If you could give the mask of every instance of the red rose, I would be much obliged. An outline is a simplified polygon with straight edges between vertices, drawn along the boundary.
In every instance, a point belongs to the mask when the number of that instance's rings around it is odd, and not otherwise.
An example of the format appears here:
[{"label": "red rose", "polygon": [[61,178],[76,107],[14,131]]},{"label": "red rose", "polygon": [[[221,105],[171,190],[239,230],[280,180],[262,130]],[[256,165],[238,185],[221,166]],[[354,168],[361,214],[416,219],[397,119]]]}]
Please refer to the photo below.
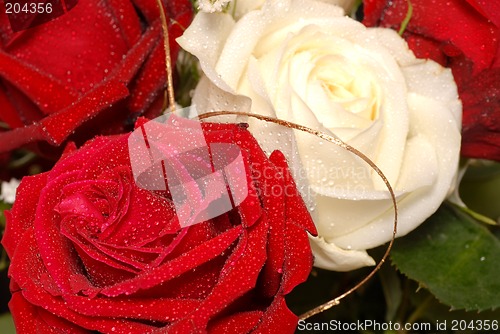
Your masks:
[{"label": "red rose", "polygon": [[[500,1],[462,0],[441,1],[427,0],[411,0],[413,13],[403,35],[417,57],[433,59],[444,66],[450,67],[457,83],[463,106],[462,154],[467,157],[482,158],[500,160]],[[408,0],[364,0],[365,17],[363,23],[369,26],[380,26],[399,29],[408,9]]]},{"label": "red rose", "polygon": [[[95,331],[106,333],[204,333],[293,333],[298,318],[286,307],[284,296],[307,278],[312,265],[312,257],[306,230],[315,232],[314,225],[290,175],[283,155],[277,150],[268,159],[245,127],[232,124],[207,124],[202,125],[207,144],[231,143],[241,148],[248,195],[239,206],[226,213],[204,222],[181,228],[168,190],[153,192],[139,188],[134,181],[127,146],[128,135],[96,138],[78,150],[64,156],[49,172],[23,178],[14,207],[7,214],[7,228],[2,242],[11,260],[10,270],[12,299],[9,305],[19,333],[51,332],[84,333]],[[286,193],[275,190],[286,188]]]},{"label": "red rose", "polygon": [[[118,133],[131,129],[138,115],[157,116],[162,105],[165,82],[165,61],[162,30],[156,0],[107,1],[88,0],[80,2],[66,14],[42,25],[16,33],[11,30],[5,10],[0,11],[0,120],[14,130],[0,133],[0,152],[5,152],[35,141],[45,141],[53,145],[60,145],[72,134],[72,139],[82,143],[98,134]],[[179,48],[174,40],[192,20],[192,6],[189,0],[169,0],[164,2],[169,22],[172,55],[175,60]]]}]

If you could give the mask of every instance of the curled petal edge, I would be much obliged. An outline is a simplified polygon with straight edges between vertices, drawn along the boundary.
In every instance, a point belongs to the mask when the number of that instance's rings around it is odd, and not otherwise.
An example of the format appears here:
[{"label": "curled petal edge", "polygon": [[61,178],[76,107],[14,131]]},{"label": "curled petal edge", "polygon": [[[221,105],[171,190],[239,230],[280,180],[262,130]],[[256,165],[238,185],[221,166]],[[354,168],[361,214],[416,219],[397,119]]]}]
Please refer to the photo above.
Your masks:
[{"label": "curled petal edge", "polygon": [[343,272],[350,271],[367,266],[374,266],[376,263],[372,257],[368,255],[366,251],[362,250],[347,250],[339,247],[333,243],[327,242],[323,237],[314,237],[310,236],[311,246],[315,255],[314,266],[324,269]]}]

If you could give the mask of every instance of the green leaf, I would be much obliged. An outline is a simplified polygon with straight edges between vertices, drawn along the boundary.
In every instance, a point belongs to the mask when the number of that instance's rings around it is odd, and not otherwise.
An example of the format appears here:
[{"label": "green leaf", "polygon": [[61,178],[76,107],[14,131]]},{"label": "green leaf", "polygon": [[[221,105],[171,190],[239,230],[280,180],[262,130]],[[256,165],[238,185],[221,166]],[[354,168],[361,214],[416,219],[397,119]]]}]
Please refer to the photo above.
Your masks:
[{"label": "green leaf", "polygon": [[14,324],[12,317],[10,313],[7,313],[0,315],[0,325],[1,333],[4,334],[16,334],[16,332]]},{"label": "green leaf", "polygon": [[380,278],[381,283],[386,303],[386,312],[385,321],[394,321],[402,300],[402,290],[400,278],[397,273],[395,269],[387,264],[386,264],[379,270],[378,274]]},{"label": "green leaf", "polygon": [[460,184],[459,193],[461,198],[468,208],[475,212],[488,217],[496,221],[500,218],[500,205],[497,204],[500,197],[500,163],[485,161],[474,161],[468,168]]},{"label": "green leaf", "polygon": [[471,217],[447,205],[444,205],[419,228],[405,237],[397,240],[393,248],[391,257],[393,262],[402,273],[415,280],[428,289],[443,303],[449,305],[453,309],[480,310],[494,309],[500,306],[500,267],[497,262],[500,257],[500,242],[488,229],[474,221]]}]

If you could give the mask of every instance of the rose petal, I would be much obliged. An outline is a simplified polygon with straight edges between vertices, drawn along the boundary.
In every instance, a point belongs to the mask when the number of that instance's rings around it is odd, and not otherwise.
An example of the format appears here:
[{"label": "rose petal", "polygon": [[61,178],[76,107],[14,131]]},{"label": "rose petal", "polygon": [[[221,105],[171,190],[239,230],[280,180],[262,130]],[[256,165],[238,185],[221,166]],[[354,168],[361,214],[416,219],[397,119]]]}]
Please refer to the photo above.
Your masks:
[{"label": "rose petal", "polygon": [[193,299],[183,299],[177,298],[173,299],[161,298],[106,298],[100,297],[92,298],[77,296],[65,296],[64,299],[70,309],[85,316],[102,318],[103,317],[137,319],[162,322],[174,322],[184,317],[193,311],[200,305],[201,301]]},{"label": "rose petal", "polygon": [[265,231],[268,229],[267,223],[263,220],[249,228],[242,231],[243,233],[238,244],[221,271],[218,282],[207,297],[203,300],[201,305],[187,318],[182,321],[190,321],[195,324],[195,328],[205,328],[212,317],[229,305],[233,301],[247,292],[255,286],[257,278],[266,258],[266,253],[265,244],[267,239]]},{"label": "rose petal", "polygon": [[12,314],[14,322],[17,332],[24,333],[55,333],[56,327],[59,333],[62,330],[68,333],[83,334],[87,333],[87,331],[68,322],[61,318],[57,317],[50,313],[42,309],[31,304],[23,297],[21,292],[13,293],[9,306],[12,310],[16,310]]},{"label": "rose petal", "polygon": [[[413,13],[405,32],[412,34],[422,35],[441,42],[451,42],[474,62],[474,72],[477,73],[488,67],[493,63],[500,41],[494,36],[498,36],[498,28],[477,12],[470,10],[469,1],[448,1],[443,5],[435,6],[433,0],[412,0]],[[399,27],[407,12],[408,5],[406,0],[398,0],[387,2],[381,12],[382,1],[374,0],[366,0],[365,4],[365,24],[370,25],[377,22],[377,18],[381,18],[377,25],[388,27]],[[473,36],[474,43],[470,43],[470,37],[464,39],[464,36]],[[478,4],[479,7],[484,7]]]},{"label": "rose petal", "polygon": [[260,311],[252,311],[248,312],[242,312],[223,317],[214,321],[210,322],[206,332],[216,334],[218,333],[233,334],[250,333],[253,328],[258,324],[264,312]]},{"label": "rose petal", "polygon": [[232,229],[202,244],[172,260],[165,263],[160,266],[136,276],[135,278],[102,289],[101,294],[106,296],[113,297],[124,294],[128,295],[138,291],[150,288],[174,278],[218,256],[234,242],[241,232],[241,227],[237,226]]},{"label": "rose petal", "polygon": [[35,220],[35,215],[40,193],[46,184],[47,178],[47,173],[43,173],[37,175],[24,177],[17,190],[17,197],[23,200],[16,201],[11,211],[7,211],[5,212],[7,220],[6,227],[2,241],[3,246],[7,252],[8,256],[12,259],[16,249],[25,232],[30,228],[32,228]]},{"label": "rose petal", "polygon": [[289,310],[286,304],[285,299],[281,296],[279,296],[274,299],[273,303],[269,306],[265,312],[261,322],[258,326],[252,333],[272,334],[273,333],[279,334],[284,333],[290,333],[294,332],[298,321],[298,317]]}]

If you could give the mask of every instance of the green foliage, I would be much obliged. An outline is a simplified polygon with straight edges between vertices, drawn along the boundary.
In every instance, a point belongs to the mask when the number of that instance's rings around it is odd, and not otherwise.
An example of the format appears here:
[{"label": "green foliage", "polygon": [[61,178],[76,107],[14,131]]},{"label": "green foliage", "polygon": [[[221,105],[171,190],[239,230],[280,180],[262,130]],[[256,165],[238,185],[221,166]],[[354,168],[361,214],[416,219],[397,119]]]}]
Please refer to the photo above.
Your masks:
[{"label": "green foliage", "polygon": [[11,314],[9,313],[5,313],[0,315],[0,325],[1,333],[4,334],[16,334],[16,332],[12,318]]},{"label": "green foliage", "polygon": [[198,63],[196,58],[190,54],[182,50],[179,53],[178,59],[176,65],[177,70],[179,74],[179,81],[176,86],[176,101],[183,107],[188,107],[191,103],[191,93],[195,88],[200,78],[200,72],[198,68]]},{"label": "green foliage", "polygon": [[459,192],[461,198],[468,208],[495,221],[500,217],[500,163],[481,161],[472,161],[469,165],[460,185]]},{"label": "green foliage", "polygon": [[500,267],[497,262],[500,257],[500,241],[490,230],[474,221],[471,217],[448,205],[443,205],[433,216],[419,228],[405,237],[397,240],[392,252],[392,258],[393,262],[401,272],[427,289],[443,303],[455,309],[475,310],[479,311],[498,308],[500,304]]}]

